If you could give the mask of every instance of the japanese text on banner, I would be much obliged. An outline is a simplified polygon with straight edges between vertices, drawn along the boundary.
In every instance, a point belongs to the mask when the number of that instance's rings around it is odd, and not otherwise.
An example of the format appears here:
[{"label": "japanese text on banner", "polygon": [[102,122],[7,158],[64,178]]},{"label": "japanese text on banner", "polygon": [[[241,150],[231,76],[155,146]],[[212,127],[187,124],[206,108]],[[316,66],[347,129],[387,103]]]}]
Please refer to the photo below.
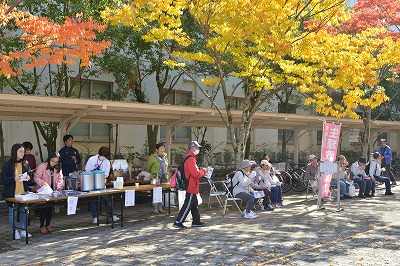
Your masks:
[{"label": "japanese text on banner", "polygon": [[[328,123],[324,122],[323,127],[323,132],[321,152],[321,161],[330,162],[335,161],[337,154],[337,150],[339,143],[340,137],[341,125],[336,125],[332,123]],[[320,184],[321,194],[321,198],[325,198],[329,196],[330,182],[331,184],[332,174],[321,174],[320,176],[321,180]]]}]

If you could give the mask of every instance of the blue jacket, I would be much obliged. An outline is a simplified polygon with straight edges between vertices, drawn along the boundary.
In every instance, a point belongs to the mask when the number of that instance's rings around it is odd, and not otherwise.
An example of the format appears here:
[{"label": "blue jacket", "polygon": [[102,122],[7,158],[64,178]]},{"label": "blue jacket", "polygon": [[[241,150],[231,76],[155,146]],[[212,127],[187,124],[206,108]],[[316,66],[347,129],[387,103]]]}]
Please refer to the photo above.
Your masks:
[{"label": "blue jacket", "polygon": [[[73,172],[77,170],[77,164],[81,164],[81,161],[78,150],[72,147],[63,146],[65,147],[61,148],[59,152],[61,159],[62,173],[66,176]],[[75,163],[71,158],[71,156],[75,156],[77,160],[77,161],[76,165]]]},{"label": "blue jacket", "polygon": [[[15,169],[11,166],[11,161],[7,161],[3,166],[1,176],[2,182],[4,186],[3,194],[4,198],[14,198],[15,196],[16,181],[15,180]],[[27,162],[26,166],[23,162],[22,171],[24,173],[29,171],[29,165]],[[28,186],[28,181],[24,181],[23,183],[25,192],[30,191],[29,187]],[[8,206],[11,206],[11,203],[6,202]]]},{"label": "blue jacket", "polygon": [[386,164],[386,165],[390,165],[392,161],[392,149],[387,145],[386,144],[386,148],[383,155],[383,149],[382,145],[377,151],[379,153],[384,156],[384,157]]}]

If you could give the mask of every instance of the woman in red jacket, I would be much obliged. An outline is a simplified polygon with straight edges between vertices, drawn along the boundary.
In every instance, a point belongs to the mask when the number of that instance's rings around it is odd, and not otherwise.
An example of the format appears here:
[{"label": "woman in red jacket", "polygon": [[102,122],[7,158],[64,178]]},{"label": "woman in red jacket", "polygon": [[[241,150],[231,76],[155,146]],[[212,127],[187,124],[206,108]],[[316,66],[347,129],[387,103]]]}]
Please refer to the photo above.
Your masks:
[{"label": "woman in red jacket", "polygon": [[199,170],[197,163],[196,156],[199,154],[201,146],[197,141],[193,141],[188,144],[189,150],[185,157],[191,156],[185,161],[184,168],[185,178],[187,178],[189,182],[184,203],[173,225],[174,228],[183,229],[187,228],[183,223],[190,211],[193,218],[192,227],[202,227],[206,225],[200,221],[200,214],[198,208],[197,194],[199,193],[199,179],[207,173],[207,169]]},{"label": "woman in red jacket", "polygon": [[[42,164],[38,166],[34,176],[34,179],[36,183],[36,190],[40,189],[40,188],[45,186],[49,186],[55,191],[60,191],[64,189],[63,175],[61,170],[60,161],[60,155],[57,153],[52,153],[46,161]],[[52,215],[52,207],[39,208],[40,224],[40,232],[44,234],[54,231],[54,227],[50,226]]]}]

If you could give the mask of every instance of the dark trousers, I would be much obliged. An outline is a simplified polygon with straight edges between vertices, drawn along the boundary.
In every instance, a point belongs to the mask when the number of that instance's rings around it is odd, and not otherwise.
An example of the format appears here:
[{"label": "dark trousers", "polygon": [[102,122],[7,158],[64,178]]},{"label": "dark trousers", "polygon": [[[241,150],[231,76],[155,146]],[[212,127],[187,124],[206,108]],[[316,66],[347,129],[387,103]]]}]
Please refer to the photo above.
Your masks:
[{"label": "dark trousers", "polygon": [[186,193],[185,200],[183,205],[176,219],[177,224],[178,223],[183,223],[189,213],[190,211],[193,219],[192,223],[195,224],[199,224],[200,222],[200,214],[198,208],[198,203],[197,196],[196,194]]},{"label": "dark trousers", "polygon": [[39,211],[40,223],[40,227],[47,226],[49,226],[51,222],[52,216],[52,211],[53,207],[46,207],[44,208],[40,208]]},{"label": "dark trousers", "polygon": [[391,166],[390,164],[388,165],[386,164],[385,159],[382,159],[382,167],[385,167],[386,169],[386,174],[390,179],[390,181],[395,182],[395,178],[391,170]]},{"label": "dark trousers", "polygon": [[264,189],[263,191],[265,195],[263,198],[263,205],[266,207],[271,204],[271,198],[270,200],[271,195],[271,191],[267,189]]},{"label": "dark trousers", "polygon": [[[101,199],[106,208],[108,215],[111,219],[113,216],[113,214],[111,210],[111,200],[106,196],[101,196]],[[90,205],[90,209],[92,214],[92,218],[98,217],[97,208],[97,202],[90,202],[89,205]]]}]

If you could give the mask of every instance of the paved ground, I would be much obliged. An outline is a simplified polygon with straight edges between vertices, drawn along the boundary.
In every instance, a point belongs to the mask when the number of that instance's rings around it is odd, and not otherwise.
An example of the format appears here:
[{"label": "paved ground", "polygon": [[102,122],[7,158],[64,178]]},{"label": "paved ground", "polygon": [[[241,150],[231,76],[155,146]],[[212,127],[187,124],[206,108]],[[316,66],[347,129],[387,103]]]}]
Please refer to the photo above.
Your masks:
[{"label": "paved ground", "polygon": [[152,214],[150,205],[146,204],[133,207],[125,208],[126,220],[123,228],[118,226],[113,230],[103,223],[99,227],[92,225],[86,206],[81,206],[81,210],[75,216],[66,216],[65,212],[54,216],[53,224],[58,231],[42,236],[38,231],[38,219],[33,219],[31,226],[33,236],[28,246],[21,240],[13,241],[9,227],[7,213],[0,213],[0,265],[7,265],[112,265],[180,265],[184,264],[197,265],[308,265],[312,263],[316,265],[400,265],[400,216],[399,209],[400,187],[395,187],[392,191],[398,193],[394,196],[384,196],[384,190],[380,190],[376,198],[344,200],[342,205],[345,210],[337,213],[335,203],[328,203],[325,210],[316,210],[315,200],[305,201],[305,194],[284,195],[285,207],[271,212],[258,212],[259,216],[256,220],[248,220],[241,218],[237,210],[230,209],[224,218],[220,208],[207,209],[205,205],[201,207],[202,220],[209,226],[202,228],[191,228],[182,231],[171,228],[176,214],[175,208],[170,216],[166,214]]}]

